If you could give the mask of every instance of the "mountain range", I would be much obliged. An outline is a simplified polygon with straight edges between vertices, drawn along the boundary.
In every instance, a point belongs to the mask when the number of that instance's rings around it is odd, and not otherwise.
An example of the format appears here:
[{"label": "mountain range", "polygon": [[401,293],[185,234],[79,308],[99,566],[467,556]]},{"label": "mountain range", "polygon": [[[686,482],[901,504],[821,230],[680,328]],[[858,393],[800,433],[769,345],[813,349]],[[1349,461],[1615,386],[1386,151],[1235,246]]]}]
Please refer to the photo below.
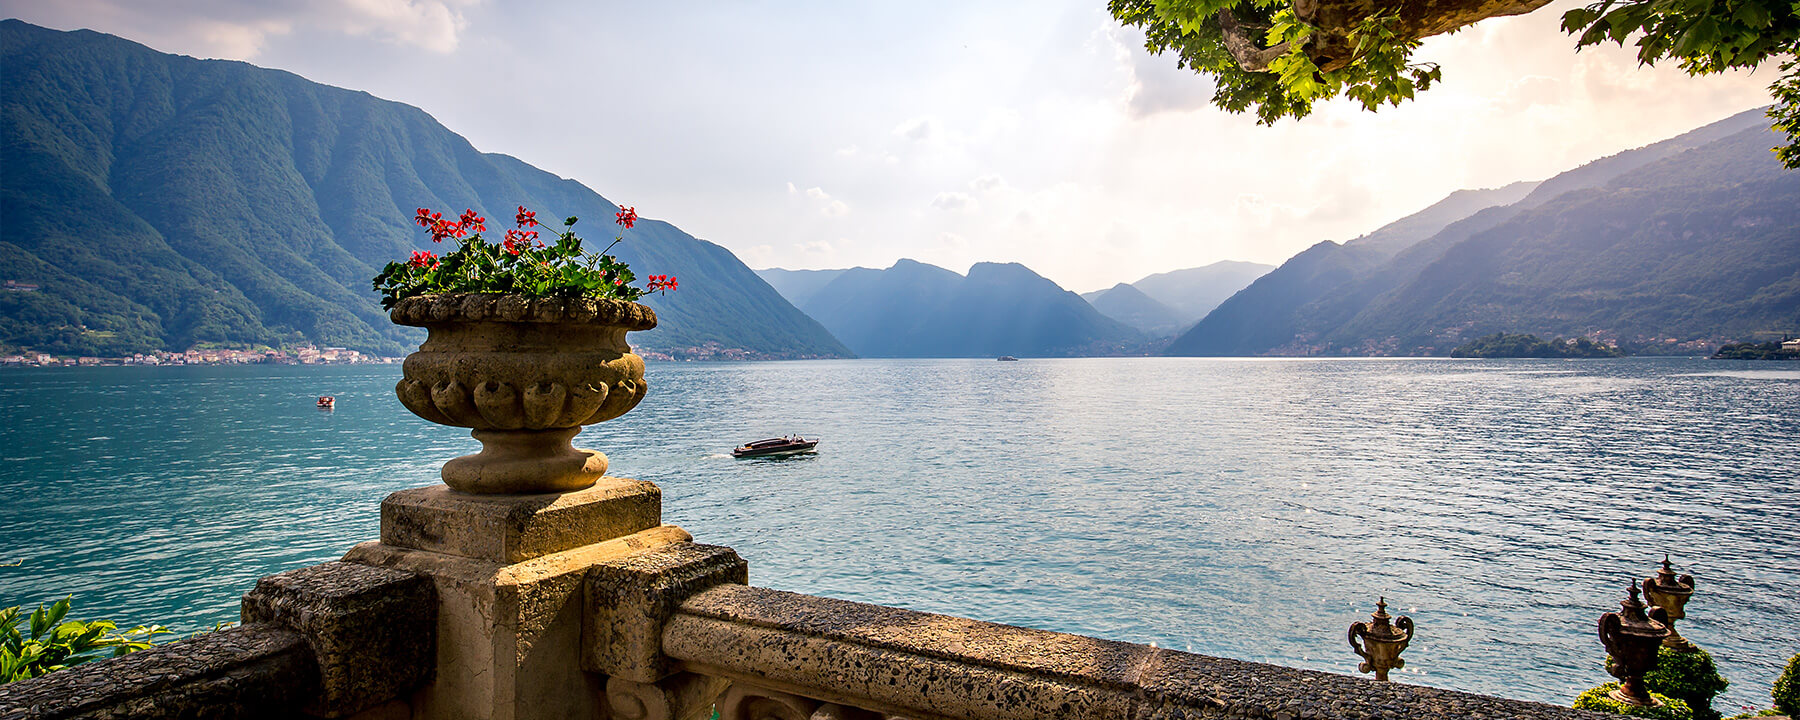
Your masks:
[{"label": "mountain range", "polygon": [[[164,54],[118,37],[87,31],[61,32],[7,19],[0,25],[0,238],[0,274],[15,290],[0,293],[0,345],[69,354],[116,355],[205,344],[256,345],[307,342],[399,355],[420,336],[387,321],[369,282],[383,264],[433,246],[409,221],[417,207],[454,215],[469,207],[498,223],[523,204],[549,217],[585,217],[576,229],[592,243],[611,240],[615,203],[572,180],[560,178],[505,155],[480,152],[420,109],[247,64]],[[659,328],[631,336],[638,348],[687,356],[839,357],[850,351],[720,246],[694,238],[668,222],[643,220],[614,251],[641,274],[672,274],[681,279],[681,290],[645,300],[659,313]]]},{"label": "mountain range", "polygon": [[1638,352],[1690,352],[1762,331],[1800,326],[1800,173],[1784,172],[1767,149],[1778,142],[1761,110],[1751,110],[1668,140],[1594,161],[1544,181],[1449,198],[1434,207],[1348,243],[1321,242],[1285,262],[1226,301],[1169,346],[1169,355],[1443,354],[1465,341],[1497,332],[1592,337]]},{"label": "mountain range", "polygon": [[814,271],[762,270],[757,272],[862,357],[957,357],[1110,355],[1146,352],[1148,338],[1136,329],[1105,316],[1080,297],[1017,263],[976,263],[965,276],[940,267],[904,259],[884,270],[864,268]]},{"label": "mountain range", "polygon": [[1202,318],[1226,299],[1275,267],[1265,264],[1237,261],[1222,261],[1204,266],[1153,274],[1132,283],[1122,283],[1107,289],[1081,295],[1104,314],[1155,336],[1173,336]]}]

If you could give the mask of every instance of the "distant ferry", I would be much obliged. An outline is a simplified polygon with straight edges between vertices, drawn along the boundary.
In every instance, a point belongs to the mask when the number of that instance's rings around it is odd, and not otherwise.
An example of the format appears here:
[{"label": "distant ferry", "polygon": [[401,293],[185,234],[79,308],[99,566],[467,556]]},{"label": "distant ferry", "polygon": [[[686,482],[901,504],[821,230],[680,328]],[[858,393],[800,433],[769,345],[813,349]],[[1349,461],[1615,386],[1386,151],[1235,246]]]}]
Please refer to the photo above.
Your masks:
[{"label": "distant ferry", "polygon": [[790,455],[814,451],[820,439],[809,439],[799,436],[785,437],[773,438],[755,441],[738,447],[732,451],[732,455],[738,458]]},{"label": "distant ferry", "polygon": [[1004,355],[997,358],[998,361],[1018,361],[1018,358],[1013,356],[1008,355]]}]

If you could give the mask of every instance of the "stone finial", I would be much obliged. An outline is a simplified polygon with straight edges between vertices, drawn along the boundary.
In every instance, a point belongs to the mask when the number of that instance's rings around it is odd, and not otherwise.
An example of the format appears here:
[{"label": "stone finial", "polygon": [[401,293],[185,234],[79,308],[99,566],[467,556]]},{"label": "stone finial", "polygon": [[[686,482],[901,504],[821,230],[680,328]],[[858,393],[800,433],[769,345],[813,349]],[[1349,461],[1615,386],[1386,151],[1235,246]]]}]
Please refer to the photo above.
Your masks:
[{"label": "stone finial", "polygon": [[1666,553],[1660,569],[1655,577],[1644,580],[1642,585],[1645,597],[1655,606],[1662,608],[1666,614],[1669,633],[1662,643],[1665,647],[1684,652],[1694,652],[1700,648],[1678,634],[1675,622],[1685,618],[1685,606],[1695,591],[1695,581],[1691,575],[1684,574],[1677,577],[1672,569],[1669,557]]},{"label": "stone finial", "polygon": [[1625,704],[1639,706],[1655,706],[1659,704],[1649,693],[1642,678],[1657,664],[1657,650],[1669,633],[1666,612],[1660,607],[1644,605],[1639,599],[1639,586],[1633,580],[1626,599],[1621,601],[1621,612],[1604,613],[1599,620],[1598,636],[1613,661],[1608,670],[1620,680],[1620,686],[1608,694],[1610,698]]},{"label": "stone finial", "polygon": [[1359,666],[1359,671],[1365,673],[1373,671],[1378,681],[1387,681],[1389,670],[1404,668],[1404,660],[1398,656],[1409,644],[1414,632],[1414,624],[1409,616],[1401,616],[1390,623],[1391,616],[1386,612],[1385,597],[1381,597],[1370,622],[1359,621],[1352,624],[1348,632],[1348,641],[1355,652],[1365,660]]}]

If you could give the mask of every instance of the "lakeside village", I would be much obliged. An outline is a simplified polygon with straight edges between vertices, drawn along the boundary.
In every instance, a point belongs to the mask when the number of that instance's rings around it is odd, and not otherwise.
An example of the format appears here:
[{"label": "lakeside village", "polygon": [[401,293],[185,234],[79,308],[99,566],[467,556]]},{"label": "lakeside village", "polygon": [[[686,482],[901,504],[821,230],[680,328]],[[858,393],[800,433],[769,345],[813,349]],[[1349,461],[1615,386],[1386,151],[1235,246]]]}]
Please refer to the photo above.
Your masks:
[{"label": "lakeside village", "polygon": [[369,355],[348,348],[304,345],[288,349],[273,349],[265,348],[248,350],[195,348],[182,352],[157,351],[152,353],[140,353],[125,357],[56,356],[32,352],[0,356],[0,367],[133,366],[208,365],[235,364],[295,364],[310,365],[333,364],[392,364],[400,362],[401,358]]}]

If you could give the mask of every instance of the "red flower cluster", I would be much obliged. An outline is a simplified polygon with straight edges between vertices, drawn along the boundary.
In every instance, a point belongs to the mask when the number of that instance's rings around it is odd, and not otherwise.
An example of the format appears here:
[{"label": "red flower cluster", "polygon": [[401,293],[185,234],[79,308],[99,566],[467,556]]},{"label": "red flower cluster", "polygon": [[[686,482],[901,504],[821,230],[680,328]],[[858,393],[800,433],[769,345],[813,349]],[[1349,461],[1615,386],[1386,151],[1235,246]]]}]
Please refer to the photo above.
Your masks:
[{"label": "red flower cluster", "polygon": [[433,213],[425,208],[418,208],[415,223],[428,229],[432,236],[434,242],[440,242],[447,238],[464,238],[471,228],[478,231],[485,230],[485,218],[478,217],[472,210],[466,210],[459,221],[453,222],[444,220],[441,213]]},{"label": "red flower cluster", "polygon": [[[539,234],[537,230],[525,231],[513,229],[508,229],[502,244],[505,251],[513,255],[519,255],[524,249],[528,249],[534,244]],[[543,247],[542,243],[537,243],[537,247]]]},{"label": "red flower cluster", "polygon": [[655,292],[673,290],[677,289],[678,285],[677,279],[671,275],[650,275],[646,287],[648,291]]},{"label": "red flower cluster", "polygon": [[438,259],[433,253],[425,251],[414,251],[409,262],[410,265],[421,268],[436,267],[439,263]]},{"label": "red flower cluster", "polygon": [[635,207],[628,207],[620,205],[620,211],[616,213],[616,223],[627,229],[632,228],[638,219],[638,215],[635,211]]},{"label": "red flower cluster", "polygon": [[539,224],[535,217],[535,212],[529,211],[522,205],[518,207],[516,218],[517,227],[521,229],[530,226],[534,227]]}]

